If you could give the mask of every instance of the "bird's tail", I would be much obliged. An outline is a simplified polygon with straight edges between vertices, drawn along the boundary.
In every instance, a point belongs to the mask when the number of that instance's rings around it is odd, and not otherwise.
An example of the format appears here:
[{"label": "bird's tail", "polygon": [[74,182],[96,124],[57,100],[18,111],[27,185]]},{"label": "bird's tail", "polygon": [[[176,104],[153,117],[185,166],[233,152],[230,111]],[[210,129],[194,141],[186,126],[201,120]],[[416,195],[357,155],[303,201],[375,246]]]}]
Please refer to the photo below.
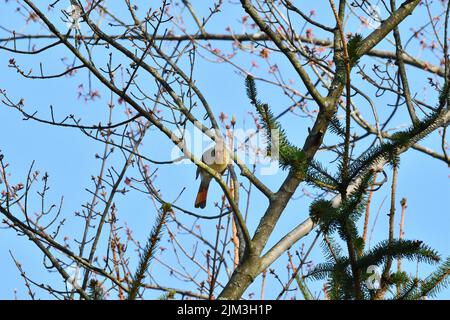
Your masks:
[{"label": "bird's tail", "polygon": [[208,177],[202,177],[199,189],[195,202],[195,208],[205,208],[207,199],[207,195],[209,186],[211,179]]}]

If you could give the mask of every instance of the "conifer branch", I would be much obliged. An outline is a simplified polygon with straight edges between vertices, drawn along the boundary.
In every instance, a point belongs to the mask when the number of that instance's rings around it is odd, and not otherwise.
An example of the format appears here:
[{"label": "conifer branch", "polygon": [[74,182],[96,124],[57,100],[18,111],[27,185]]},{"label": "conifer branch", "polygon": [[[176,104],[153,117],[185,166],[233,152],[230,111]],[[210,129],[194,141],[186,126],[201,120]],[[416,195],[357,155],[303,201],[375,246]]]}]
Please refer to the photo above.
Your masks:
[{"label": "conifer branch", "polygon": [[268,105],[259,101],[257,97],[257,91],[254,79],[251,75],[248,75],[245,82],[246,86],[247,95],[253,105],[254,105],[259,116],[266,136],[267,152],[273,159],[279,160],[280,166],[283,169],[290,169],[297,173],[306,174],[307,167],[305,154],[301,148],[295,146],[289,142],[287,136],[280,123],[275,118]]},{"label": "conifer branch", "polygon": [[168,213],[172,211],[171,204],[166,203],[162,206],[162,210],[157,217],[154,227],[149,237],[146,245],[140,258],[139,264],[132,281],[129,291],[129,300],[135,300],[138,294],[140,288],[144,285],[143,281],[145,277],[145,274],[152,259],[154,255],[155,250],[159,241],[161,237]]},{"label": "conifer branch", "polygon": [[420,287],[420,291],[410,297],[413,299],[421,299],[427,297],[434,297],[442,289],[446,287],[450,284],[450,257],[444,262],[443,262],[441,266],[421,283]]}]

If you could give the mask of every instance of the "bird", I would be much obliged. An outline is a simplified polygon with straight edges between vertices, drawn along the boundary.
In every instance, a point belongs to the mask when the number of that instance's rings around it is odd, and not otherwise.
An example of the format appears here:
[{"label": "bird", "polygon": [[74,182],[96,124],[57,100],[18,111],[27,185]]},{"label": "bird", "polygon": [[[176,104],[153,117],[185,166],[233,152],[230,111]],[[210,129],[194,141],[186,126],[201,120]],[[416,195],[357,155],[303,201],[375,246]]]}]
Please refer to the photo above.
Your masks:
[{"label": "bird", "polygon": [[[224,142],[220,143],[220,142],[208,149],[203,153],[202,158],[202,162],[221,175],[224,173],[227,167],[230,160],[229,154],[226,147]],[[198,166],[196,173],[196,179],[200,176],[201,180],[199,189],[196,197],[195,204],[195,208],[205,208],[207,200],[207,195],[209,186],[213,176],[208,173],[207,171]]]}]

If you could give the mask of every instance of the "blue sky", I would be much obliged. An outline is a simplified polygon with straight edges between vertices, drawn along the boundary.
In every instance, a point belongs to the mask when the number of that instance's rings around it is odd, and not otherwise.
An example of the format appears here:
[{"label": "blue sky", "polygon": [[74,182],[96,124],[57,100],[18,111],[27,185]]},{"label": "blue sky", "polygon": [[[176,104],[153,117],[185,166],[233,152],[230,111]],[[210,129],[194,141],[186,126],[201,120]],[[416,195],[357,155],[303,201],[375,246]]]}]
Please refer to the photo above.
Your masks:
[{"label": "blue sky", "polygon": [[[91,197],[85,188],[93,188],[91,176],[98,173],[100,161],[95,159],[95,154],[103,152],[103,145],[88,138],[76,129],[50,127],[31,121],[24,121],[18,112],[0,105],[0,149],[10,166],[11,181],[19,182],[23,180],[33,159],[35,168],[50,175],[49,201],[57,202],[64,195],[63,216],[67,219],[61,232],[70,236],[69,242],[75,250],[74,237],[81,238],[82,224],[74,215]],[[25,69],[39,70],[39,62],[43,63],[45,72],[65,70],[63,57],[69,57],[69,52],[60,46],[38,56],[19,56],[0,50],[0,89],[6,89],[9,97],[16,101],[24,98],[26,111],[38,111],[41,117],[50,116],[49,105],[53,106],[56,117],[61,118],[74,113],[89,124],[107,121],[109,95],[96,80],[92,80],[92,87],[100,90],[101,98],[87,103],[77,97],[78,84],[87,84],[89,77],[85,71],[79,72],[75,77],[40,81],[23,79],[11,68],[7,68],[8,60],[13,57]],[[449,171],[444,164],[416,151],[410,151],[402,156],[398,179],[397,200],[405,197],[408,201],[405,223],[405,237],[422,240],[440,252],[443,258],[450,255],[449,180]],[[244,79],[227,64],[209,63],[198,54],[194,74],[198,86],[205,94],[216,115],[223,112],[230,116],[236,115],[238,126],[247,128],[253,125],[249,112],[253,111],[245,95]],[[28,275],[39,283],[46,281],[62,288],[63,283],[59,275],[48,273],[42,265],[42,254],[24,237],[19,237],[10,230],[0,229],[0,268],[2,272],[0,299],[12,299],[16,289],[18,298],[27,298],[26,289],[12,260],[9,251],[20,261]],[[198,181],[192,182],[195,175],[195,165],[162,166],[158,168],[157,183],[166,201],[174,201],[185,187],[186,189],[176,204],[192,209]],[[119,223],[133,229],[135,238],[143,243],[153,224],[155,211],[148,197],[131,191],[126,197],[118,195],[116,201],[120,214]],[[310,198],[302,196],[301,186],[283,215],[268,245],[274,244],[287,230],[307,217]],[[375,194],[372,206],[371,227],[378,209],[379,215],[371,244],[387,237],[387,214],[389,209],[391,172],[388,168],[389,181]],[[226,27],[231,26],[237,34],[242,31],[239,21],[244,14],[239,6],[226,3],[221,14],[214,17],[210,24],[209,32],[225,32]],[[169,160],[172,148],[165,137],[153,130],[145,139],[142,152],[154,160]],[[312,121],[289,114],[282,119],[282,124],[293,141],[301,146]],[[261,100],[269,103],[276,114],[291,103],[278,88],[258,82]],[[26,25],[14,14],[15,2],[0,6],[3,26],[29,33],[37,33],[41,29]],[[256,191],[252,197],[249,216],[249,227],[251,234],[268,202]],[[427,83],[423,73],[412,71],[412,89],[423,95],[432,106],[436,97],[430,90],[424,91]],[[267,66],[263,60],[239,52],[234,61],[248,71],[254,59],[260,67],[251,71],[256,74],[267,75]],[[152,274],[167,286],[187,286],[169,275],[168,270],[156,263],[152,268]],[[315,8],[318,18],[333,24],[326,0],[302,5],[306,11]],[[292,79],[299,90],[304,92],[304,88],[283,57],[273,58],[287,80]],[[379,114],[385,119],[394,101],[388,94],[376,100]],[[212,204],[220,199],[219,187],[213,183],[205,214],[217,214]],[[275,191],[287,173],[279,171],[277,175],[260,177]],[[282,289],[274,278],[268,274],[266,297],[274,297]],[[213,239],[215,222],[201,222],[202,234]],[[435,133],[421,143],[440,151],[438,135]],[[407,112],[400,112],[392,122],[398,127],[408,123]],[[124,110],[114,97],[116,105],[113,115],[115,122],[124,119]],[[288,260],[283,256],[272,267],[279,270],[279,274],[283,275]],[[317,245],[310,256],[314,263],[322,261],[321,248]],[[200,0],[191,0],[201,16],[209,9]],[[293,251],[312,242],[314,232],[294,246]],[[401,29],[408,39],[414,21],[410,18]],[[119,166],[123,161],[123,155],[115,153],[109,164]],[[359,100],[364,117],[372,119],[369,107]],[[214,43],[220,50],[231,51],[231,43]],[[421,263],[418,270],[424,275],[434,269]],[[257,279],[248,292],[259,292],[261,280]],[[141,84],[148,84],[149,91],[155,86],[152,79],[140,79]],[[404,263],[410,273],[414,273],[417,265]],[[314,283],[310,286],[315,293],[321,290],[320,283]],[[450,299],[450,290],[446,289],[438,297]],[[94,54],[100,62],[106,51],[99,50]],[[62,29],[65,25],[57,19],[57,12],[52,18]],[[30,207],[40,205],[36,197],[30,201]],[[167,252],[162,252],[162,258],[174,262]],[[330,156],[319,154],[321,161],[330,160]],[[393,50],[391,45],[385,43],[380,47]],[[368,58],[361,63],[369,65],[374,61]],[[426,55],[421,57],[436,61],[436,57]],[[130,169],[129,176],[136,176],[136,170]],[[198,223],[184,216],[186,223]],[[42,291],[38,291],[38,297],[48,297]],[[149,293],[149,297],[156,297],[160,293]],[[168,247],[167,238],[160,245]],[[191,26],[193,22],[186,19],[186,25]],[[26,42],[21,42],[22,49],[26,49]],[[411,50],[419,50],[412,43]],[[417,17],[424,13],[422,7]],[[353,24],[355,31],[359,27]]]}]

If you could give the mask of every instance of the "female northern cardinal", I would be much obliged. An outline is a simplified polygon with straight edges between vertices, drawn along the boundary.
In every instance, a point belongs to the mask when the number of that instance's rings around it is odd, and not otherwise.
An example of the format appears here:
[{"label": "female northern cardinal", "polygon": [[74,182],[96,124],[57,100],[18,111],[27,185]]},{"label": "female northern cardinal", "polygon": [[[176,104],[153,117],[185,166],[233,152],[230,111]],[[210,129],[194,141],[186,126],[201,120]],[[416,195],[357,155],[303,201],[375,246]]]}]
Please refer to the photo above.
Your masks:
[{"label": "female northern cardinal", "polygon": [[[203,153],[202,157],[202,161],[212,169],[219,173],[219,174],[223,174],[226,169],[229,162],[229,155],[224,144],[225,143],[217,143],[216,145],[208,149]],[[209,173],[203,169],[197,166],[196,176],[196,180],[200,174],[201,181],[198,193],[195,202],[195,208],[205,208],[206,204],[207,196],[209,185],[213,177]]]}]

